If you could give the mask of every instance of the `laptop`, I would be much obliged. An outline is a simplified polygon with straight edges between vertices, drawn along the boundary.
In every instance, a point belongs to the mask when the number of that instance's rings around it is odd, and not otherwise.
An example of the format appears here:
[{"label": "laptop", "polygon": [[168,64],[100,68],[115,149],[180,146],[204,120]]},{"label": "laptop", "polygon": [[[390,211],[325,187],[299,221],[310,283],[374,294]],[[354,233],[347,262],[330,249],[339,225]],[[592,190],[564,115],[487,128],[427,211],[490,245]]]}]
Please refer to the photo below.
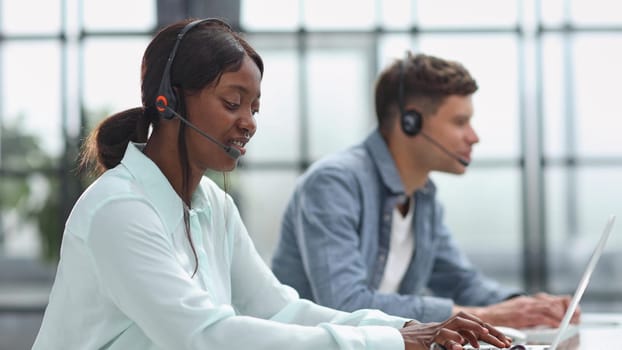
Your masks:
[{"label": "laptop", "polygon": [[[570,324],[570,321],[589,283],[590,278],[603,251],[607,240],[613,227],[616,218],[613,214],[609,218],[599,241],[590,258],[567,310],[559,326],[556,331],[554,339],[551,345],[532,345],[516,344],[509,348],[512,350],[556,350],[564,338],[564,336]],[[486,344],[480,344],[479,350],[502,350],[499,348]],[[443,349],[445,348],[435,343],[436,349]],[[476,349],[468,344],[464,349]]]}]

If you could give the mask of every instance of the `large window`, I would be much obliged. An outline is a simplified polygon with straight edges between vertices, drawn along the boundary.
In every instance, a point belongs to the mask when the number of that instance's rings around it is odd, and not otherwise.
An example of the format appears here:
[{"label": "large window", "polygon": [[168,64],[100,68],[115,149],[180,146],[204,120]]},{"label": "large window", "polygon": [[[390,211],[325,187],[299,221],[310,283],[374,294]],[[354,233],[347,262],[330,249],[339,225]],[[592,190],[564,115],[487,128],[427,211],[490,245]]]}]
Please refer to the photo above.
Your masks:
[{"label": "large window", "polygon": [[64,220],[82,187],[75,170],[77,147],[89,127],[112,111],[140,105],[139,79],[141,55],[155,27],[155,2],[151,0],[126,2],[65,0],[43,1],[0,1],[0,29],[3,35],[0,44],[0,228],[0,255],[7,256],[36,258],[45,257],[53,261],[58,253],[58,238],[61,234]]},{"label": "large window", "polygon": [[[231,188],[261,255],[269,262],[275,247],[283,211],[296,180],[312,161],[360,141],[375,127],[372,96],[374,80],[381,69],[410,49],[462,62],[476,78],[480,87],[474,98],[475,112],[474,123],[481,139],[472,164],[464,177],[433,174],[446,209],[446,222],[475,263],[491,276],[516,286],[562,293],[571,292],[609,213],[621,215],[622,146],[618,140],[622,117],[616,104],[622,75],[622,15],[614,1],[592,0],[521,1],[475,0],[242,0],[240,18],[241,28],[266,61],[259,128],[239,169],[230,176]],[[65,216],[83,187],[75,172],[75,155],[82,136],[98,121],[110,113],[140,105],[139,67],[142,53],[158,23],[156,0],[84,0],[0,1],[0,256],[35,258],[54,255]],[[614,233],[586,298],[613,298],[622,291],[622,238]]]}]

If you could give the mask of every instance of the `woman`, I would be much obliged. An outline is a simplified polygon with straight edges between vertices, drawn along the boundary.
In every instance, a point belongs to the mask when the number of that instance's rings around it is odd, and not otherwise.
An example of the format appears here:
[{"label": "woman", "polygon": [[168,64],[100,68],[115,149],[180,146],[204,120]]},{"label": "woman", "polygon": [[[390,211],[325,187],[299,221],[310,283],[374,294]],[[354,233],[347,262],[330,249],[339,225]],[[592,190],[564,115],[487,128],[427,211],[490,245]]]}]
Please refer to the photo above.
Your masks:
[{"label": "woman", "polygon": [[85,145],[82,164],[94,161],[103,173],[81,196],[67,221],[58,271],[40,331],[33,349],[414,349],[426,349],[436,342],[452,349],[461,349],[460,345],[482,339],[500,347],[510,344],[497,330],[464,313],[441,324],[422,324],[370,310],[346,313],[322,307],[300,299],[292,289],[280,284],[256,252],[231,198],[202,174],[207,170],[226,171],[234,169],[256,129],[254,114],[258,111],[263,64],[258,54],[223,21],[207,19],[192,22],[182,21],[160,31],[148,46],[142,62],[142,107],[121,112],[106,119],[94,130]]}]

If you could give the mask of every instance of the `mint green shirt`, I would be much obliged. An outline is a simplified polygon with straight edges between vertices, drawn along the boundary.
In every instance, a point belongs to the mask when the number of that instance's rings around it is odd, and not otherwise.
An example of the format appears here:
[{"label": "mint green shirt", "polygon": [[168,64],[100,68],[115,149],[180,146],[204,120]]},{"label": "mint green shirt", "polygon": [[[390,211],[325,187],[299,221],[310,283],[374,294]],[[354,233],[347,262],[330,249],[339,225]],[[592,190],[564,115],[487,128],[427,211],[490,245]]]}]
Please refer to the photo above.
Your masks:
[{"label": "mint green shirt", "polygon": [[379,311],[368,310],[346,313],[323,307],[300,298],[293,289],[279,283],[256,251],[232,199],[207,177],[203,179],[193,196],[189,215],[192,239],[199,261],[199,271],[192,277],[195,265],[194,257],[184,229],[182,202],[158,167],[142,153],[139,146],[130,144],[120,165],[104,174],[85,191],[74,207],[66,224],[57,274],[41,327],[33,348],[37,350],[106,349],[112,350],[169,349],[314,349],[387,349],[404,349],[404,343],[398,330],[408,319],[389,316]]}]

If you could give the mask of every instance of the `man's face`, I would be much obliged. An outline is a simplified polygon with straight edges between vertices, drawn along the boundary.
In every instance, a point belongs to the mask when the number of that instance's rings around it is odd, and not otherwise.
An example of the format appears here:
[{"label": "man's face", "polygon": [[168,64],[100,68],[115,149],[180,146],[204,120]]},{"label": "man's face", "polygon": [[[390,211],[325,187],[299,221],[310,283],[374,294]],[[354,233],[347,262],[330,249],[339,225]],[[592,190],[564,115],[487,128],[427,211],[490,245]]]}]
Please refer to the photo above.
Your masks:
[{"label": "man's face", "polygon": [[[421,133],[418,137],[419,156],[423,158],[430,171],[441,171],[460,175],[466,171],[466,166],[462,164],[456,158],[462,159],[468,163],[471,159],[472,146],[479,141],[478,137],[471,124],[471,120],[473,113],[473,108],[471,96],[451,95],[444,99],[435,114],[425,116]],[[447,150],[445,153],[438,145],[434,145],[434,141]]]}]

